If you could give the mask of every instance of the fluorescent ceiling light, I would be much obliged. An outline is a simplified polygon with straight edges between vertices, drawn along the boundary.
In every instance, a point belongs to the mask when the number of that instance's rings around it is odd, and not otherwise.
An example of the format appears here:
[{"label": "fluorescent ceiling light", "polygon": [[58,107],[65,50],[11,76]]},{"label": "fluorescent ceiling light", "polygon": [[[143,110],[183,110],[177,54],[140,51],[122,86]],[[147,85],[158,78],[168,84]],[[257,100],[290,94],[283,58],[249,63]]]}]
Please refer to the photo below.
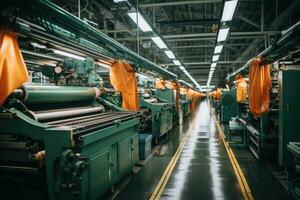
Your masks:
[{"label": "fluorescent ceiling light", "polygon": [[218,63],[212,63],[211,66],[211,68],[215,68],[217,64]]},{"label": "fluorescent ceiling light", "polygon": [[215,47],[214,54],[220,54],[222,51],[223,45],[218,45]]},{"label": "fluorescent ceiling light", "polygon": [[156,36],[157,37],[153,37],[151,38],[156,45],[161,49],[166,49],[167,48],[166,44],[162,41],[160,37]]},{"label": "fluorescent ceiling light", "polygon": [[99,62],[97,62],[98,65],[102,67],[107,68],[109,69],[110,67],[110,65]]},{"label": "fluorescent ceiling light", "polygon": [[113,0],[115,3],[124,2],[128,1],[126,0]]},{"label": "fluorescent ceiling light", "polygon": [[132,13],[128,13],[128,15],[137,25],[137,19],[138,21],[138,27],[144,32],[151,32],[152,30],[152,28],[150,26],[142,16],[142,14],[141,16],[139,12],[137,16],[137,12],[130,12]]},{"label": "fluorescent ceiling light", "polygon": [[182,65],[181,64],[178,60],[173,60],[173,63],[178,66]]},{"label": "fluorescent ceiling light", "polygon": [[68,57],[80,60],[85,60],[85,58],[74,54],[70,53],[55,49],[52,49],[52,51],[56,54],[57,54]]},{"label": "fluorescent ceiling light", "polygon": [[237,4],[238,0],[232,0],[228,1],[225,1],[225,3],[222,16],[221,21],[221,22],[230,21],[232,20]]},{"label": "fluorescent ceiling light", "polygon": [[169,57],[167,58],[174,59],[175,59],[175,56],[172,51],[168,50],[165,50],[165,54]]},{"label": "fluorescent ceiling light", "polygon": [[34,47],[42,49],[46,49],[47,47],[44,45],[39,44],[35,42],[31,42],[31,45]]},{"label": "fluorescent ceiling light", "polygon": [[221,42],[226,40],[227,38],[228,32],[229,34],[229,28],[222,28],[221,30],[220,28],[218,35],[217,42]]},{"label": "fluorescent ceiling light", "polygon": [[212,59],[213,63],[214,62],[218,61],[220,55],[214,55]]}]

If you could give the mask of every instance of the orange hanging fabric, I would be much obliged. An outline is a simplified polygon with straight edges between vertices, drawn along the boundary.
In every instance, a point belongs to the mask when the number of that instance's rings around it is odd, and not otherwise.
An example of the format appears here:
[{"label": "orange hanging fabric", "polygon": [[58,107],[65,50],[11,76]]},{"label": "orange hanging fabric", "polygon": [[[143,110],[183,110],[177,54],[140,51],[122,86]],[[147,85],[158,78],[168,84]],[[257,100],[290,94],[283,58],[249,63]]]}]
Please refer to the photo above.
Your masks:
[{"label": "orange hanging fabric", "polygon": [[188,94],[188,90],[190,90],[188,88],[180,87],[180,93],[184,94]]},{"label": "orange hanging fabric", "polygon": [[168,85],[169,89],[176,90],[176,107],[178,110],[179,106],[179,102],[180,92],[180,88],[178,83],[174,81],[170,82]]},{"label": "orange hanging fabric", "polygon": [[137,81],[134,70],[133,69],[130,65],[124,62],[120,61],[115,61],[110,68],[110,80],[115,90],[119,91],[121,93],[123,101],[122,104],[122,108],[129,110],[138,110],[139,108],[139,102],[137,86]]},{"label": "orange hanging fabric", "polygon": [[244,102],[246,100],[247,92],[247,84],[246,80],[242,77],[243,76],[239,74],[238,76],[237,74],[236,81],[236,101],[239,102]]},{"label": "orange hanging fabric", "polygon": [[192,100],[191,101],[190,107],[190,111],[193,112],[195,110],[196,104],[195,92],[191,89],[189,89],[187,95],[188,99]]},{"label": "orange hanging fabric", "polygon": [[29,80],[28,72],[18,45],[17,36],[15,33],[10,33],[9,31],[1,30],[0,33],[0,107],[4,103],[6,99],[13,91],[21,86],[25,82]]},{"label": "orange hanging fabric", "polygon": [[268,111],[270,102],[270,92],[271,84],[270,69],[269,65],[262,65],[261,67],[261,61],[260,59],[256,59],[251,62],[249,74],[249,102],[250,110],[254,116],[258,116]]},{"label": "orange hanging fabric", "polygon": [[166,85],[166,84],[165,80],[159,79],[157,79],[156,82],[155,87],[158,89],[165,89]]},{"label": "orange hanging fabric", "polygon": [[222,94],[221,89],[218,88],[215,92],[215,99],[217,100],[221,100],[221,98]]}]

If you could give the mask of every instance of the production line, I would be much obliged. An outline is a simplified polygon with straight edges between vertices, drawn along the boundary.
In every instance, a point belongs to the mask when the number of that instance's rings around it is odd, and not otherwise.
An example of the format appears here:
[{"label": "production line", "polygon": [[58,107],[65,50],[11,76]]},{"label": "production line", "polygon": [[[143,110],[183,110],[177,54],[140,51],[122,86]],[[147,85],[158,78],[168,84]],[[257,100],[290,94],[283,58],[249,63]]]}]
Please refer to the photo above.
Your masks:
[{"label": "production line", "polygon": [[300,55],[300,17],[296,11],[300,9],[300,0],[257,1],[227,0],[220,1],[138,0],[71,0],[4,0],[0,5],[0,200],[26,199],[35,200],[54,200],[143,199],[147,200],[172,199],[243,199],[247,200],[262,199],[300,199],[300,140],[299,131],[300,95],[297,83],[300,79],[299,61]]},{"label": "production line", "polygon": [[[1,199],[16,199],[20,197],[38,199],[99,199],[110,190],[113,191],[114,185],[132,171],[135,164],[141,159],[147,159],[139,153],[139,139],[144,134],[152,135],[154,143],[158,143],[160,137],[167,133],[171,133],[174,125],[179,124],[179,92],[179,88],[177,76],[133,52],[49,1],[37,1],[28,6],[23,0],[14,2],[5,2],[3,6],[4,10],[5,28],[2,32],[2,46],[5,42],[8,57],[6,63],[9,78],[1,95],[0,168]],[[178,87],[171,89],[167,88],[154,88],[154,92],[138,94],[137,81],[135,70],[146,75],[150,72],[158,77],[171,81]],[[110,79],[108,83],[101,77],[101,70],[104,66],[110,68]],[[15,6],[20,9],[17,17],[12,11]],[[18,34],[18,41],[13,38]],[[111,87],[104,88],[105,83]],[[35,12],[39,8],[43,12]]]}]

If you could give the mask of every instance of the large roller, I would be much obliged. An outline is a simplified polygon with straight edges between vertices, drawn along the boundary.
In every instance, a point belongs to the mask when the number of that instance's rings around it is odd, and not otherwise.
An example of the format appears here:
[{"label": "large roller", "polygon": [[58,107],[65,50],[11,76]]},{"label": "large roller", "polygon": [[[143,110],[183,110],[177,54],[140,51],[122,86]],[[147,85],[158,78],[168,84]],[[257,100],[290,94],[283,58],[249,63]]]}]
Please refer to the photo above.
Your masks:
[{"label": "large roller", "polygon": [[105,111],[104,107],[101,105],[100,105],[96,107],[83,107],[67,109],[50,111],[46,112],[34,113],[32,113],[36,121],[48,121],[57,119],[74,117],[82,115],[97,113]]},{"label": "large roller", "polygon": [[100,91],[98,88],[82,87],[59,86],[45,85],[29,84],[27,84],[22,86],[22,101],[25,103],[30,104],[53,103],[65,103],[72,102],[87,101],[91,101],[99,97],[100,95]]}]

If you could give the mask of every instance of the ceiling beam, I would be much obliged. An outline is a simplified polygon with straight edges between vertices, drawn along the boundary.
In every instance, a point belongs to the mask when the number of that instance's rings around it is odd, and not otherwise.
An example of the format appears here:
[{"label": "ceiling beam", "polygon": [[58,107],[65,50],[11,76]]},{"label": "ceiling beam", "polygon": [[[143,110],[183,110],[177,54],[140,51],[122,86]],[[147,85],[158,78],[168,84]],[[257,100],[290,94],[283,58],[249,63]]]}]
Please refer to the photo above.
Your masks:
[{"label": "ceiling beam", "polygon": [[[238,60],[234,61],[219,61],[218,64],[236,64],[241,63],[245,63],[248,61],[241,61]],[[208,65],[212,62],[191,62],[189,63],[182,63],[185,65]],[[169,64],[159,64],[162,66],[175,66],[175,64],[171,63],[167,63]]]},{"label": "ceiling beam", "polygon": [[[212,44],[213,45],[191,45],[175,46],[171,46],[172,49],[179,49],[194,48],[212,48],[216,46]],[[237,44],[239,43],[235,44],[226,44],[224,45],[225,47],[230,46],[245,46],[250,44],[244,43]]]},{"label": "ceiling beam", "polygon": [[198,19],[194,20],[181,20],[165,21],[157,21],[156,23],[163,25],[196,25],[194,24],[198,25],[202,25],[204,23],[210,23],[208,24],[215,23],[219,23],[219,19]]},{"label": "ceiling beam", "polygon": [[260,24],[257,23],[252,20],[245,17],[241,15],[238,15],[237,17],[249,24],[255,27],[260,29]]},{"label": "ceiling beam", "polygon": [[[143,8],[161,7],[162,6],[178,6],[183,5],[200,4],[217,3],[222,3],[222,0],[186,0],[184,1],[175,1],[166,2],[154,3],[140,4],[140,7]],[[252,2],[257,1],[262,1],[260,0],[239,0],[242,1],[250,1]]]},{"label": "ceiling beam", "polygon": [[144,4],[140,4],[140,7],[143,8],[159,7],[164,6],[173,6],[184,5],[199,4],[216,3],[222,3],[222,0],[196,0],[190,1],[192,0],[187,0],[185,1],[181,1],[173,2],[175,1],[169,2],[153,3]]},{"label": "ceiling beam", "polygon": [[[163,35],[162,37],[167,40],[171,39],[188,38],[187,40],[191,40],[191,38],[200,38],[211,39],[215,40],[217,35],[217,33],[194,33],[192,34],[185,34]],[[242,36],[246,38],[248,37],[255,36],[274,35],[282,33],[279,31],[254,31],[248,32],[248,31],[246,32],[232,32],[230,33],[230,37],[238,36]],[[137,39],[135,37],[131,37],[129,38],[117,38],[118,41],[133,41]],[[152,36],[143,36],[139,38],[141,39],[139,40],[150,40]]]}]

